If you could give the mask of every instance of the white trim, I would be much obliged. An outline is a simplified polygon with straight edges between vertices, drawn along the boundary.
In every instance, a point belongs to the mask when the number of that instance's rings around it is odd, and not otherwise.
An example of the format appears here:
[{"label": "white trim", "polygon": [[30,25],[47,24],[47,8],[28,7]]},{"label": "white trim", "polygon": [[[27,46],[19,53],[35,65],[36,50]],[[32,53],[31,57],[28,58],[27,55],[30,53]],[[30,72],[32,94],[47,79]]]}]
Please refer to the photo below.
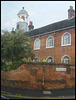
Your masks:
[{"label": "white trim", "polygon": [[51,57],[53,60],[54,63],[54,58],[52,56],[48,56],[46,59],[46,62],[48,58]]},{"label": "white trim", "polygon": [[[39,59],[39,63],[40,62],[40,58],[36,56],[36,57],[32,60],[36,59],[35,58],[38,58]],[[33,61],[33,62],[34,62],[35,61]]]},{"label": "white trim", "polygon": [[60,45],[63,46],[70,46],[72,44],[67,44],[65,45]]},{"label": "white trim", "polygon": [[41,45],[41,42],[39,38],[38,38],[36,39],[35,38],[34,45],[34,50],[39,50],[40,49],[40,46],[39,47],[39,48],[35,48],[35,43],[37,39],[38,41],[39,39],[40,44],[38,44]]},{"label": "white trim", "polygon": [[[46,40],[46,48],[54,48],[54,37],[53,36],[49,36]],[[52,37],[53,39],[53,46],[51,46],[47,47],[47,41],[49,37]]]},{"label": "white trim", "polygon": [[71,60],[70,56],[66,55],[65,55],[60,59],[62,59],[66,56],[68,56],[70,59]]},{"label": "white trim", "polygon": [[48,48],[54,48],[54,46],[49,46],[51,47],[45,47]]},{"label": "white trim", "polygon": [[60,59],[62,59],[66,56],[68,56],[70,59],[71,60],[70,56],[66,55],[65,55]]},{"label": "white trim", "polygon": [[32,50],[39,50],[41,48],[35,48]]},{"label": "white trim", "polygon": [[70,62],[71,64],[71,60],[70,56],[66,55],[64,55],[61,59],[61,63],[63,59],[65,56],[66,56],[70,58]]},{"label": "white trim", "polygon": [[[61,40],[61,46],[68,46],[71,45],[71,34],[68,32],[66,32],[62,35]],[[63,45],[63,38],[66,33],[68,33],[70,36],[70,43],[69,44],[65,44]]]}]

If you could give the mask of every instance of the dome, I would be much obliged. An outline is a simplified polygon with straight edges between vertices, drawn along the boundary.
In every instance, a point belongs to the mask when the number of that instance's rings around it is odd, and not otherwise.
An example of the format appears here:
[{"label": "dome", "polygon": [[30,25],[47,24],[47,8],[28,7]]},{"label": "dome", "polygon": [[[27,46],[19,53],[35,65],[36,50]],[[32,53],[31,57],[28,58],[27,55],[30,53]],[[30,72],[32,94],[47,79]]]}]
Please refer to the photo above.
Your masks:
[{"label": "dome", "polygon": [[21,8],[23,9],[19,11],[17,15],[22,14],[27,14],[28,16],[28,13],[25,9],[24,11],[24,7]]}]

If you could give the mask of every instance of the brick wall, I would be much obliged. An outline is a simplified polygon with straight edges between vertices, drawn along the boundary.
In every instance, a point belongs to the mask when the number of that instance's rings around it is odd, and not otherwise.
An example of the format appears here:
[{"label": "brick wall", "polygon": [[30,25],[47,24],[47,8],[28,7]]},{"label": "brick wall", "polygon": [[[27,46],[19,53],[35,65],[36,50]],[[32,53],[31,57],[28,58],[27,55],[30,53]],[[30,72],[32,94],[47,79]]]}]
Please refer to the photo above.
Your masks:
[{"label": "brick wall", "polygon": [[[54,60],[55,63],[60,63],[61,62],[61,58],[65,55],[66,55],[70,56],[71,60],[71,63],[75,63],[75,28],[71,28],[73,29],[68,29],[61,31],[49,34],[37,37],[35,37],[31,38],[31,42],[33,49],[34,49],[34,42],[36,38],[39,38],[41,41],[40,49],[39,50],[33,50],[35,54],[35,56],[39,57],[40,59],[40,61],[41,63],[45,56],[47,59],[48,56],[52,56]],[[62,35],[66,32],[69,32],[71,35],[71,45],[67,46],[61,46],[61,39]],[[54,38],[54,48],[46,48],[46,40],[49,36],[53,36]]]},{"label": "brick wall", "polygon": [[[57,64],[59,65],[55,64],[47,64],[45,63],[45,68],[43,72],[43,66],[44,64],[42,63],[34,64],[30,63],[32,64],[24,64],[20,65],[20,67],[18,69],[9,71],[9,72],[6,71],[2,71],[1,74],[1,85],[7,86],[20,88],[35,89],[42,89],[43,87],[43,74],[44,72],[44,89],[53,89],[66,88],[75,87],[75,65],[67,65]],[[56,68],[67,68],[67,71],[56,71]]]}]

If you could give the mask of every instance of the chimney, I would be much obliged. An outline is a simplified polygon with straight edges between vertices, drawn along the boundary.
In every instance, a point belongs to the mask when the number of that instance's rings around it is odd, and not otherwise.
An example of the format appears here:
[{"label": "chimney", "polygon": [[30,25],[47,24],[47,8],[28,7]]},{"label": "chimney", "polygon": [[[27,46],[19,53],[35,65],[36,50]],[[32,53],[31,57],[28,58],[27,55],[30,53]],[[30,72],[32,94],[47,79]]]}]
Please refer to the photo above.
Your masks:
[{"label": "chimney", "polygon": [[14,31],[14,28],[12,28],[12,31]]},{"label": "chimney", "polygon": [[29,31],[34,28],[33,23],[31,20],[29,23],[28,29],[29,27]]},{"label": "chimney", "polygon": [[32,25],[32,22],[30,20],[29,25]]},{"label": "chimney", "polygon": [[68,19],[69,19],[75,15],[75,10],[74,12],[73,6],[70,6],[70,9],[68,9]]}]

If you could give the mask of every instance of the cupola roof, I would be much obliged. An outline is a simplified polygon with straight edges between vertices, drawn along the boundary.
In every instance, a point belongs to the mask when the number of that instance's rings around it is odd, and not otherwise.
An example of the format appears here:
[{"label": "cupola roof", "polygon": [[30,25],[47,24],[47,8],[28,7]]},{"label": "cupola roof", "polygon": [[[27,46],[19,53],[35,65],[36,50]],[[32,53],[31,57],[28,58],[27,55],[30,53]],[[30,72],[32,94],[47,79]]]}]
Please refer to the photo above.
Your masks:
[{"label": "cupola roof", "polygon": [[21,8],[23,9],[19,11],[17,15],[23,14],[27,14],[28,16],[28,12],[24,9],[24,7]]}]

